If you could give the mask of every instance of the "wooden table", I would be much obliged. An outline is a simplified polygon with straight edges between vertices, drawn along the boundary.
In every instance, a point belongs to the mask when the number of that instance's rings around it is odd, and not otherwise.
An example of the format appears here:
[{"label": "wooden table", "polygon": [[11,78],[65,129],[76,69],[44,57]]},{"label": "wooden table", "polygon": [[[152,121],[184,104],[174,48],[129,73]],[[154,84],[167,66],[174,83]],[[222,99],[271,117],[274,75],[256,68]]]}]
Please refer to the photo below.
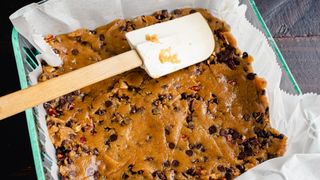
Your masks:
[{"label": "wooden table", "polygon": [[[320,0],[256,0],[256,3],[270,30],[278,44],[292,72],[301,88],[304,93],[309,92],[315,92],[320,93],[320,27]],[[31,148],[24,113],[21,113],[0,123],[1,161],[1,167],[0,171],[1,177],[15,178],[32,179],[36,179]],[[2,70],[0,73],[0,81],[1,85],[0,92],[0,96],[19,89],[19,82],[15,63],[11,45],[11,32],[12,26],[8,19],[9,15],[22,6],[33,2],[33,0],[11,0],[10,3],[6,3],[1,6],[1,12],[6,12],[1,17],[2,26],[0,36],[0,44],[2,57],[0,61],[0,66]]]},{"label": "wooden table", "polygon": [[303,93],[313,92],[320,93],[320,18],[320,0],[256,0],[256,3],[265,21],[277,43],[283,55]]}]

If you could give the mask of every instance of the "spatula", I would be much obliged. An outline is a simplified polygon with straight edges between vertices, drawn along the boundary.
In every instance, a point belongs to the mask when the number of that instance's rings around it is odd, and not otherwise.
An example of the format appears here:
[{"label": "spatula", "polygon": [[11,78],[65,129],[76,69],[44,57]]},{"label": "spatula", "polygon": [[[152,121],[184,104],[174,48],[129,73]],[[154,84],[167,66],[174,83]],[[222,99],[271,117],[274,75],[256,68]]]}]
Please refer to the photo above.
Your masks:
[{"label": "spatula", "polygon": [[179,18],[154,25],[127,33],[126,37],[132,49],[132,50],[124,53],[98,62],[38,84],[2,97],[0,97],[0,119],[3,119],[45,102],[108,78],[138,67],[145,69],[148,74],[153,78],[158,78],[202,61],[208,58],[213,51],[215,45],[212,31],[204,18],[199,12]]}]

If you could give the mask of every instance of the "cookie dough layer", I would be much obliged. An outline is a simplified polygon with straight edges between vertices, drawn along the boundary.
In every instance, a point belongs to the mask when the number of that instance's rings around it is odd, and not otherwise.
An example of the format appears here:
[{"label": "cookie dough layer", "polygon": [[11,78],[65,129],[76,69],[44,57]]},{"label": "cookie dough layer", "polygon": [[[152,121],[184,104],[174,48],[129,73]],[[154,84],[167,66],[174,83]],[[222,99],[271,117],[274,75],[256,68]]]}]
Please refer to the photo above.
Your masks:
[{"label": "cookie dough layer", "polygon": [[149,16],[141,16],[133,19],[125,20],[119,19],[94,30],[80,29],[70,33],[55,36],[51,35],[47,36],[46,40],[63,61],[63,65],[59,67],[53,67],[43,64],[44,70],[38,80],[43,81],[129,50],[130,48],[124,36],[126,32],[186,15],[198,11],[206,18],[214,34],[216,45],[214,52],[208,60],[158,79],[152,79],[141,69],[136,69],[87,87],[44,104],[48,114],[46,118],[50,137],[56,149],[61,179],[82,179],[86,177],[101,179],[186,179],[194,178],[205,179],[232,179],[260,163],[269,159],[283,155],[286,144],[286,137],[272,128],[269,122],[269,109],[264,90],[266,82],[254,74],[251,65],[252,57],[238,49],[236,43],[231,34],[229,26],[224,22],[214,17],[207,11],[203,9],[178,9],[170,13],[165,10],[157,12]]}]

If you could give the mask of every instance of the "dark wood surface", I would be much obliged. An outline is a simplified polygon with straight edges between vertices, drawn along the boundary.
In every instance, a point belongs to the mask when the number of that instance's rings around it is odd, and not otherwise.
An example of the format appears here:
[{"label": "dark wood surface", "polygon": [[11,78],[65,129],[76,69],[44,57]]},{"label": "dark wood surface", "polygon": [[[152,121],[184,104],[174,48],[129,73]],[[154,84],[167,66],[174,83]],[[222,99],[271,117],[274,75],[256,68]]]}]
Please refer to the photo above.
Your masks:
[{"label": "dark wood surface", "polygon": [[[291,70],[303,92],[315,92],[320,93],[320,10],[320,0],[256,0],[256,3],[270,30],[278,44]],[[36,179],[31,147],[24,112],[0,122],[1,164],[0,173],[1,179]],[[10,3],[3,3],[1,6],[1,27],[0,40],[1,56],[0,65],[1,69],[0,74],[0,96],[7,94],[20,89],[18,77],[13,53],[11,43],[11,32],[12,26],[7,17],[16,10],[25,5],[34,2],[31,0],[11,0]]]},{"label": "dark wood surface", "polygon": [[320,0],[256,0],[256,3],[268,27],[276,41],[283,55],[297,82],[304,93],[311,92],[320,93],[320,18]]}]

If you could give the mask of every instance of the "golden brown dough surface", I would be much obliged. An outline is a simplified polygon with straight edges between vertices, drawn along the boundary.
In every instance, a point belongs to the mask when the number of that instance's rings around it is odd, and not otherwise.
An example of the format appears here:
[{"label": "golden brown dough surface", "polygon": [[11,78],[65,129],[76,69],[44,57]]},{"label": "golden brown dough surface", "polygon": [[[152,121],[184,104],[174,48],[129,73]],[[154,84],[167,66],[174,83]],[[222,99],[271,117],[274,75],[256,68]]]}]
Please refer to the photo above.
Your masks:
[{"label": "golden brown dough surface", "polygon": [[283,155],[286,144],[286,137],[270,127],[268,105],[265,94],[265,82],[254,74],[250,64],[253,59],[247,53],[243,53],[236,47],[236,43],[231,34],[229,26],[203,9],[178,9],[170,13],[164,10],[157,12],[150,16],[142,16],[129,20],[116,20],[95,30],[80,29],[70,33],[54,36],[48,36],[46,40],[63,60],[63,67],[53,67],[43,64],[44,71],[38,80],[43,81],[126,51],[130,49],[124,34],[129,31],[199,11],[207,20],[214,33],[216,44],[215,51],[208,60],[158,79],[152,79],[141,69],[136,69],[87,87],[44,104],[48,114],[47,119],[49,134],[56,150],[59,168],[61,177],[65,179],[82,179],[86,177],[93,177],[99,179],[204,179],[231,179],[260,163],[266,160]]}]

